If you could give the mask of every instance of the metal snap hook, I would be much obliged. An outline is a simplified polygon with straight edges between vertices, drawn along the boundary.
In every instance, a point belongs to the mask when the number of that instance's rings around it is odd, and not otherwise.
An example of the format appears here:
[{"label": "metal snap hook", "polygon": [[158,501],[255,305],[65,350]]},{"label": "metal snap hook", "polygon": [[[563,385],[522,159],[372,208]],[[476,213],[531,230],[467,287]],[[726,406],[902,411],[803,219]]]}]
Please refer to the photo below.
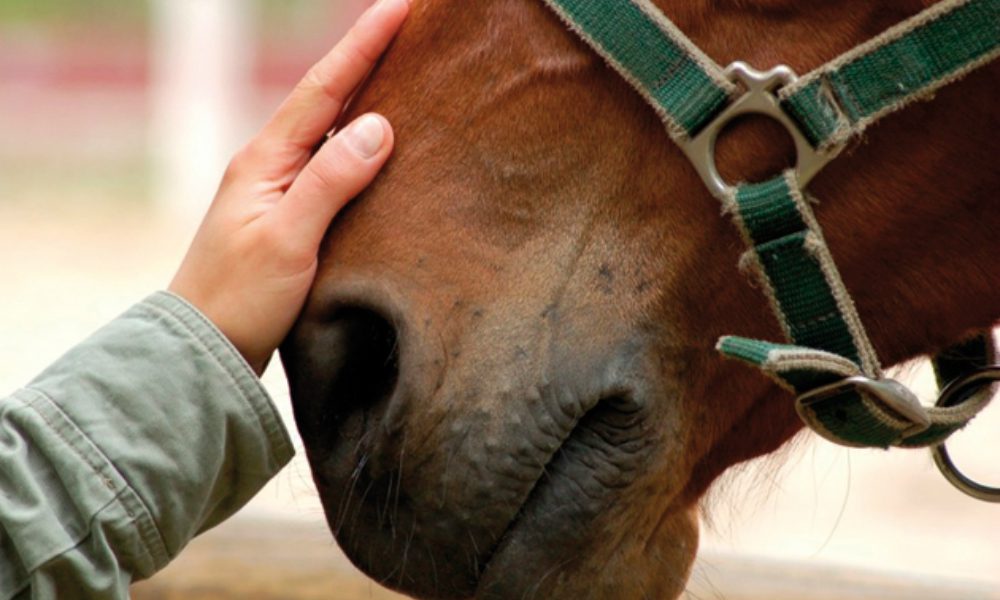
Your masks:
[{"label": "metal snap hook", "polygon": [[828,162],[837,156],[843,146],[836,146],[822,150],[814,148],[799,127],[784,110],[775,94],[776,90],[795,81],[797,76],[789,67],[781,65],[764,72],[758,71],[740,60],[728,66],[725,71],[726,76],[733,81],[741,83],[746,89],[745,93],[733,102],[692,138],[679,144],[710,191],[718,198],[723,199],[737,187],[725,181],[717,170],[715,155],[716,140],[727,124],[739,116],[752,113],[767,116],[781,124],[787,130],[795,145],[797,156],[796,164],[794,168],[799,185],[803,188]]},{"label": "metal snap hook", "polygon": [[[1000,502],[1000,488],[986,485],[975,481],[965,475],[956,467],[947,450],[945,442],[930,449],[935,463],[942,474],[952,485],[964,493],[979,500],[996,503]],[[949,384],[942,392],[936,404],[940,407],[949,407],[957,404],[982,387],[1000,381],[1000,364],[979,369]]]}]

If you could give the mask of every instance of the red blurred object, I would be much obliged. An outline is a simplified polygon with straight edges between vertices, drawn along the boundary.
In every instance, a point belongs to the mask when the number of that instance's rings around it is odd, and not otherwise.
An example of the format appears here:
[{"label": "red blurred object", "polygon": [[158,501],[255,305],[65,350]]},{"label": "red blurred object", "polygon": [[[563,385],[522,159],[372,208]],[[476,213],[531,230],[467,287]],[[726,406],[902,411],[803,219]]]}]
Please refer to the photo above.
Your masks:
[{"label": "red blurred object", "polygon": [[[5,32],[0,36],[0,78],[6,86],[27,86],[39,88],[110,87],[143,88],[150,83],[148,36],[146,30],[123,31],[119,28],[104,31],[100,28],[49,28],[44,26],[36,30]],[[301,31],[275,30],[267,23],[257,24],[253,79],[256,86],[286,88],[294,84],[311,65],[340,39],[360,13],[371,4],[371,0],[343,0],[318,9],[323,24],[314,27],[318,34],[303,36]]]}]

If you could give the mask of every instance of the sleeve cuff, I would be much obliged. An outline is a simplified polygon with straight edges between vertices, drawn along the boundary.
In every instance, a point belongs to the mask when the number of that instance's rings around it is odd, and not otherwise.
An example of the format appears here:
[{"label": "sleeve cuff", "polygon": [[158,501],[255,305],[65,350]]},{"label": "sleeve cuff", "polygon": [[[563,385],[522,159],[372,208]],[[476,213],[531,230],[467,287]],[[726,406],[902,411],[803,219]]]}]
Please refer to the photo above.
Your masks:
[{"label": "sleeve cuff", "polygon": [[[190,303],[170,292],[157,292],[139,303],[58,360],[21,392],[36,428],[30,442],[40,449],[39,464],[53,471],[52,490],[38,489],[40,496],[56,494],[62,501],[50,503],[52,532],[62,526],[61,512],[74,515],[79,531],[48,546],[50,554],[89,537],[113,538],[120,559],[137,577],[147,577],[170,561],[195,536],[229,517],[249,501],[295,454],[290,438],[274,404],[256,374],[223,334]],[[42,528],[40,516],[24,523],[25,531]]]},{"label": "sleeve cuff", "polygon": [[169,291],[159,291],[150,296],[142,303],[171,315],[194,337],[228,374],[240,395],[257,419],[271,447],[273,463],[283,465],[288,463],[294,455],[294,449],[288,432],[268,392],[250,365],[219,329],[195,307],[182,297]]}]

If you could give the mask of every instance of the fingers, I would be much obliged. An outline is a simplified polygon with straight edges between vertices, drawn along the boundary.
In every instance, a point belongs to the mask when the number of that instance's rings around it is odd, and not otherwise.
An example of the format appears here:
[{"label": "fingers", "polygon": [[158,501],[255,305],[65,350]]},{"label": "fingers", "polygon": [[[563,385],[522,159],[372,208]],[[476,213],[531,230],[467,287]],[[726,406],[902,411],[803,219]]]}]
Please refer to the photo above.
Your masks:
[{"label": "fingers", "polygon": [[322,138],[333,125],[351,94],[361,82],[387,47],[404,20],[409,10],[409,0],[380,0],[367,10],[338,45],[310,70],[264,128],[255,143],[265,148],[268,154],[275,151],[284,158],[282,166],[289,168],[296,163],[301,166]]},{"label": "fingers", "polygon": [[365,188],[374,178],[391,153],[394,141],[392,128],[384,117],[374,114],[367,114],[360,117],[339,132],[319,150],[304,168],[272,213],[277,229],[300,251],[315,256],[320,242],[330,223],[342,207]]}]

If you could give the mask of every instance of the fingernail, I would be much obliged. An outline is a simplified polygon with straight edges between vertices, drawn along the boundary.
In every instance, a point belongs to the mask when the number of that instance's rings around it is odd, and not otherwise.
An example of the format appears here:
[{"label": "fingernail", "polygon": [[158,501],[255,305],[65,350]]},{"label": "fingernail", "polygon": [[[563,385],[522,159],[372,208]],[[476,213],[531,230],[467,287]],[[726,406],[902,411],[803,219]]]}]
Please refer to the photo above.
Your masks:
[{"label": "fingernail", "polygon": [[369,114],[359,118],[350,125],[344,133],[346,144],[363,158],[368,159],[376,155],[382,147],[385,139],[385,129],[381,120],[376,116]]}]

